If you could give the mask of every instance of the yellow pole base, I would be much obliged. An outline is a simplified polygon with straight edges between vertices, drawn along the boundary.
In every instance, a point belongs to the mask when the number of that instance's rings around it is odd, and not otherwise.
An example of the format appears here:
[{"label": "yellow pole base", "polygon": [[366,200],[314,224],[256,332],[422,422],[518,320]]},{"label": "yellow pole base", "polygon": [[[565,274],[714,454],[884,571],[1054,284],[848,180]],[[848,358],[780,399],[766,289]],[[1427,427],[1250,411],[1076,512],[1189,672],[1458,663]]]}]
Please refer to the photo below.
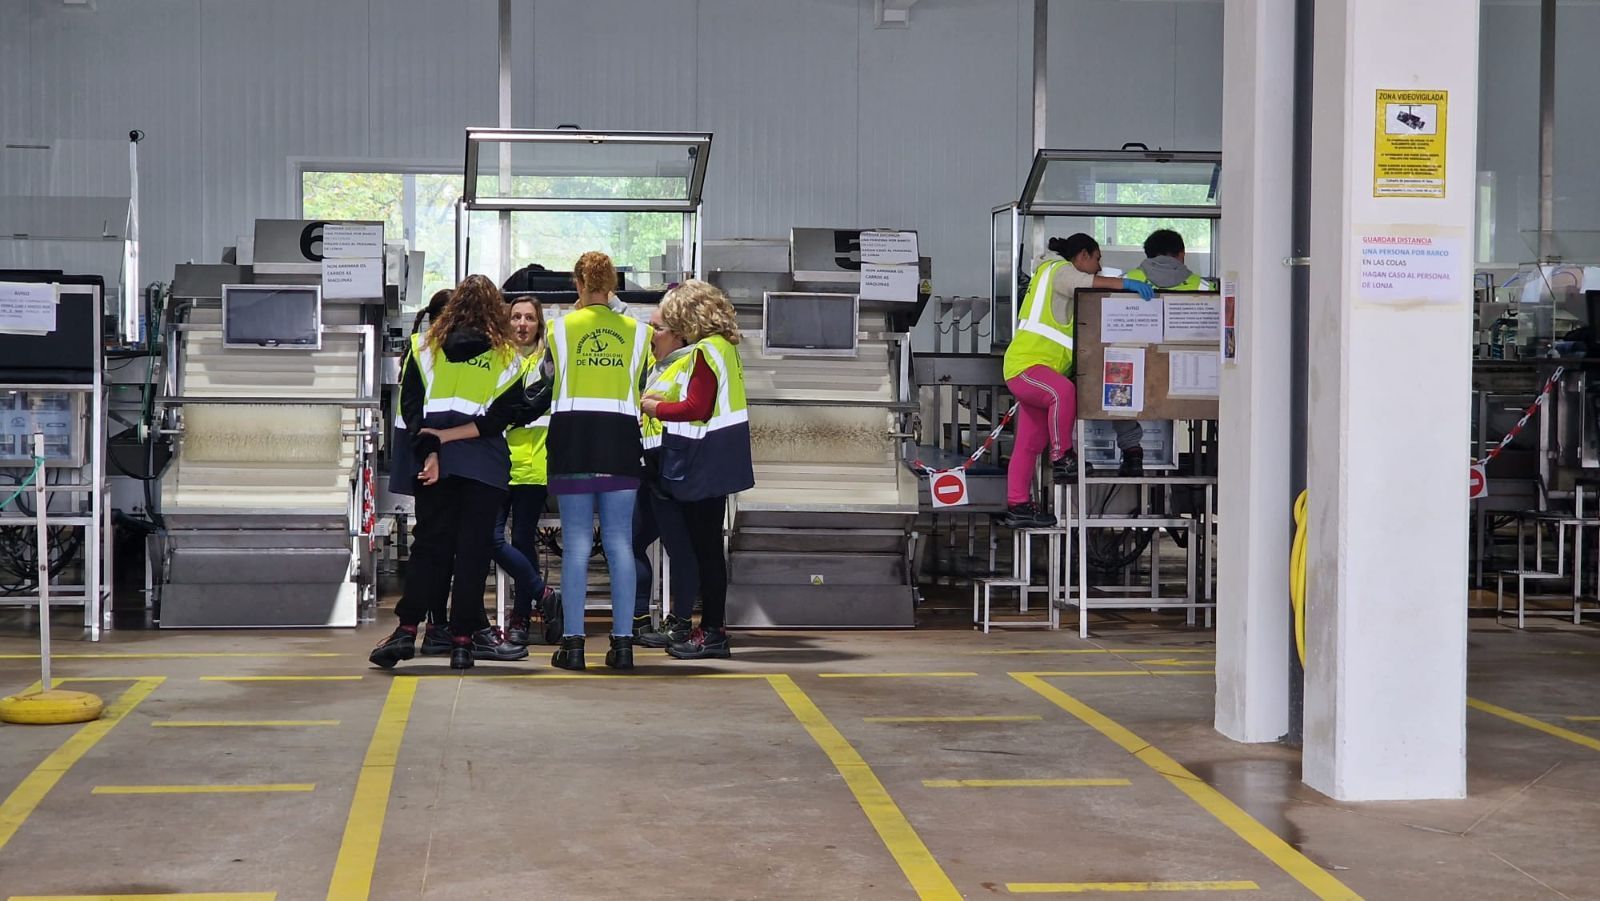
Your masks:
[{"label": "yellow pole base", "polygon": [[65,724],[89,722],[99,718],[103,709],[103,702],[98,696],[84,692],[56,689],[52,689],[28,694],[0,698],[0,722],[16,724]]}]

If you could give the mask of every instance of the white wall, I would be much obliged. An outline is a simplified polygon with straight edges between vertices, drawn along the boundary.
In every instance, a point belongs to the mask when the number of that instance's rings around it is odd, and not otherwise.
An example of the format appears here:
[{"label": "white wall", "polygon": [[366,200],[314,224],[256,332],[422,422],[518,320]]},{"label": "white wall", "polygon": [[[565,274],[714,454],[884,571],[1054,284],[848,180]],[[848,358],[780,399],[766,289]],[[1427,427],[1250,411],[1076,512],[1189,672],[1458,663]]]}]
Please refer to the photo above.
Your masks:
[{"label": "white wall", "polygon": [[[900,226],[921,229],[939,293],[988,293],[988,211],[1018,192],[1029,159],[1032,0],[920,0],[906,30],[874,28],[871,0],[514,0],[514,125],[713,131],[707,194],[707,237],[784,236],[791,226]],[[66,8],[57,0],[0,0],[0,141],[47,142],[68,138],[116,139],[141,128],[145,277],[165,280],[179,260],[214,258],[258,217],[294,216],[292,159],[403,161],[460,165],[464,126],[496,123],[496,5],[494,0],[101,0],[96,10]],[[1219,148],[1221,3],[1204,1],[1054,0],[1051,16],[1051,144],[1081,148],[1115,147],[1127,140],[1180,149]]]},{"label": "white wall", "polygon": [[[1538,228],[1538,178],[1539,4],[1521,0],[1483,0],[1480,46],[1480,94],[1479,171],[1494,172],[1496,187],[1494,262],[1510,263],[1530,261],[1534,256],[1534,238],[1523,233]],[[1593,83],[1600,69],[1595,62],[1594,49],[1600,42],[1600,3],[1595,0],[1559,0],[1557,18],[1555,221],[1556,229],[1600,231],[1600,96]]]}]

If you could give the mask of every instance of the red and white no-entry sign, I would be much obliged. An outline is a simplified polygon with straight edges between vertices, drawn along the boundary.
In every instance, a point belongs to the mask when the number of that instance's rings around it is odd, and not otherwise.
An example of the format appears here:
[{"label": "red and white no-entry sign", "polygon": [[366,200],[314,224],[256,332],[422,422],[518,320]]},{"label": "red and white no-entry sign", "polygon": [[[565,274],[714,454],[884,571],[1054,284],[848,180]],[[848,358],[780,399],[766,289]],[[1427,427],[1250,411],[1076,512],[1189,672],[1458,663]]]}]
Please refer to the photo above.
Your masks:
[{"label": "red and white no-entry sign", "polygon": [[1477,499],[1486,497],[1488,493],[1487,488],[1486,465],[1482,463],[1475,463],[1470,466],[1469,489],[1469,499]]},{"label": "red and white no-entry sign", "polygon": [[968,501],[966,470],[954,469],[945,471],[930,473],[930,494],[933,506],[937,508],[967,505]]}]

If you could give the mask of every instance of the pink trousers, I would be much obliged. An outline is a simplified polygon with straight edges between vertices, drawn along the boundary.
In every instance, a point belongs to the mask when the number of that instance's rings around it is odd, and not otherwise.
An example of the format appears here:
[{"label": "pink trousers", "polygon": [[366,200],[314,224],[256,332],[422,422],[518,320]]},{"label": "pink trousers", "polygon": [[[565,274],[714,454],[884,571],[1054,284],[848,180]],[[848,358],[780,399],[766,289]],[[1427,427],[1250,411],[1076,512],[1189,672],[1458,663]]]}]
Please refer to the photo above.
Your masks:
[{"label": "pink trousers", "polygon": [[1076,388],[1064,375],[1043,366],[1035,365],[1006,382],[1019,406],[1016,418],[1016,442],[1009,462],[1007,484],[1007,503],[1013,506],[1030,501],[1032,480],[1037,468],[1039,455],[1049,446],[1052,461],[1059,459],[1072,447],[1076,405]]}]

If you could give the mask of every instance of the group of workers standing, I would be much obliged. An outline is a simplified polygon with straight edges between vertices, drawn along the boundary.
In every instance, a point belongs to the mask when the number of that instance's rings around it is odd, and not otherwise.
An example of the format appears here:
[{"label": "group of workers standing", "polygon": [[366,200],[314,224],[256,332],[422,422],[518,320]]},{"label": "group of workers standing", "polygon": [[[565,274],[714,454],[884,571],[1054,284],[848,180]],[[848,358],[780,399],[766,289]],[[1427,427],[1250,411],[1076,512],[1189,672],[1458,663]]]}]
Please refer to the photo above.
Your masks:
[{"label": "group of workers standing", "polygon": [[[404,593],[394,609],[400,624],[368,656],[383,669],[414,657],[420,630],[423,654],[449,654],[451,668],[469,669],[477,659],[526,659],[537,621],[547,642],[559,643],[551,665],[572,671],[586,668],[584,627],[592,527],[596,519],[610,583],[612,617],[607,667],[632,670],[634,644],[662,648],[679,660],[731,657],[725,621],[727,577],[722,531],[728,496],[754,486],[736,311],[718,288],[693,279],[669,290],[646,324],[632,317],[614,293],[617,271],[607,255],[590,251],[572,269],[577,301],[568,313],[547,323],[540,301],[524,288],[531,266],[511,276],[501,289],[479,274],[436,296],[418,320],[403,368],[395,466],[398,488],[416,496],[414,539]],[[564,542],[560,592],[546,586],[540,574],[537,526],[550,496],[557,501]],[[499,563],[515,582],[514,606],[505,631],[487,622],[483,589],[492,563]],[[648,611],[651,573],[647,551],[659,539],[671,563],[671,610],[657,629]],[[695,599],[701,603],[701,625],[690,625]]]},{"label": "group of workers standing", "polygon": [[[1069,377],[1073,364],[1077,290],[1088,289],[1131,292],[1152,301],[1156,291],[1170,292],[1214,290],[1214,286],[1188,269],[1183,236],[1169,229],[1159,229],[1144,242],[1145,261],[1122,277],[1103,276],[1101,247],[1093,237],[1083,233],[1051,238],[1035,269],[1017,321],[1016,332],[1004,355],[1003,376],[1018,405],[1016,442],[1007,471],[1007,511],[1000,522],[1011,528],[1055,527],[1057,519],[1032,500],[1032,486],[1041,453],[1050,450],[1052,480],[1058,483],[1074,483],[1078,476],[1078,460],[1073,446],[1077,404],[1076,388]],[[1114,421],[1120,457],[1119,476],[1143,476],[1142,425],[1136,420]]]}]

